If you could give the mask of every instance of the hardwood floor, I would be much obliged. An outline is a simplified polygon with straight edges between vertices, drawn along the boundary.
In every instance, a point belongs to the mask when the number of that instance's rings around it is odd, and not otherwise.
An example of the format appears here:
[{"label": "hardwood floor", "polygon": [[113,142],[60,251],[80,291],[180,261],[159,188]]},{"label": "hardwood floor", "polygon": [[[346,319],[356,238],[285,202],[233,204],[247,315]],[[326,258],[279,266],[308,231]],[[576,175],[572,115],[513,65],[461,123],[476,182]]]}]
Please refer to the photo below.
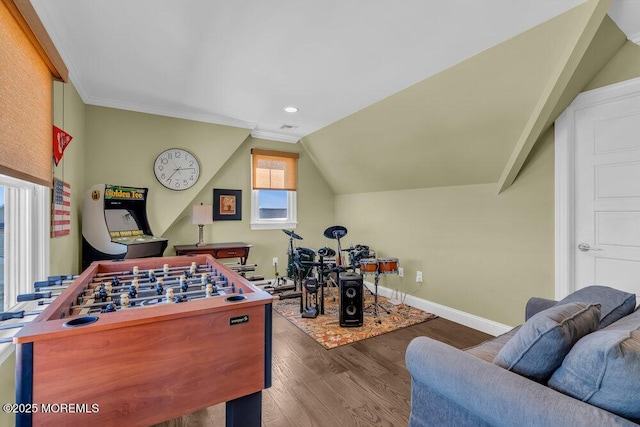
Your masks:
[{"label": "hardwood floor", "polygon": [[[273,386],[263,391],[263,406],[262,423],[264,427],[309,426],[407,426],[410,410],[410,391],[411,379],[404,362],[406,347],[415,336],[427,336],[459,348],[470,347],[491,337],[488,335],[441,318],[334,349],[327,350],[274,311],[273,322]],[[157,425],[164,427],[224,426],[225,414],[225,404],[221,404]]]}]

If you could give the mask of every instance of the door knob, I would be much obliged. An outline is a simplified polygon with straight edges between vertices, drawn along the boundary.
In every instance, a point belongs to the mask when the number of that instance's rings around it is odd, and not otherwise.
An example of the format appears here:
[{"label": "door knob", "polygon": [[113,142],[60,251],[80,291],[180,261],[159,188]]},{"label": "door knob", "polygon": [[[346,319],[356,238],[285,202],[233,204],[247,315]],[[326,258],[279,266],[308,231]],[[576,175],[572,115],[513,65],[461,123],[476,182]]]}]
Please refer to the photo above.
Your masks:
[{"label": "door knob", "polygon": [[585,243],[581,243],[578,245],[578,249],[583,252],[594,251],[602,251],[602,249],[598,248],[591,248],[589,244]]}]

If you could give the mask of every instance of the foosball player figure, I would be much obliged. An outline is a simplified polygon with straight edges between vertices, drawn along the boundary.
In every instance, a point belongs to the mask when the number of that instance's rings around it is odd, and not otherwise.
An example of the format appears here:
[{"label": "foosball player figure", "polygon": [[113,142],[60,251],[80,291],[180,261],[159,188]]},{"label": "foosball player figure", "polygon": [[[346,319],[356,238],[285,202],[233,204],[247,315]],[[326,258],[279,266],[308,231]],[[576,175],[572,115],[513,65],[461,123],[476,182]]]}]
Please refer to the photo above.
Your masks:
[{"label": "foosball player figure", "polygon": [[[159,278],[156,283],[155,288],[156,293],[158,296],[162,296],[164,294],[163,281],[163,280]],[[158,302],[160,302],[163,300],[160,298],[158,298]]]},{"label": "foosball player figure", "polygon": [[197,264],[196,262],[192,262],[190,266],[190,274],[193,275],[197,272]]},{"label": "foosball player figure", "polygon": [[149,283],[150,282],[152,283],[156,281],[156,277],[155,273],[153,269],[150,269],[148,272]]},{"label": "foosball player figure", "polygon": [[[138,293],[138,291],[137,287],[133,284],[131,284],[129,288],[128,295],[131,298],[136,298]],[[135,304],[135,302],[131,302],[131,305],[134,306]]]},{"label": "foosball player figure", "polygon": [[166,291],[165,296],[165,301],[168,303],[173,303],[174,301],[174,292],[172,288],[168,288]]},{"label": "foosball player figure", "polygon": [[132,270],[132,274],[135,276],[138,276],[139,274],[139,268],[138,266],[134,266]]},{"label": "foosball player figure", "polygon": [[158,296],[164,294],[163,281],[162,279],[158,279],[155,285],[155,290]]},{"label": "foosball player figure", "polygon": [[116,310],[116,305],[113,303],[109,303],[101,309],[101,313],[106,313],[115,312]]},{"label": "foosball player figure", "polygon": [[122,293],[120,297],[120,302],[121,308],[126,309],[129,307],[129,294],[125,293]]},{"label": "foosball player figure", "polygon": [[189,287],[187,280],[185,275],[181,275],[179,279],[180,287],[182,292],[187,292]]},{"label": "foosball player figure", "polygon": [[163,271],[165,276],[169,274],[170,271],[169,266],[169,265],[165,263],[163,266]]},{"label": "foosball player figure", "polygon": [[103,284],[105,283],[101,284],[98,290],[94,295],[95,299],[101,302],[107,302],[109,297],[105,284]]},{"label": "foosball player figure", "polygon": [[211,283],[207,283],[205,287],[205,297],[208,298],[212,297],[213,295],[213,286]]}]

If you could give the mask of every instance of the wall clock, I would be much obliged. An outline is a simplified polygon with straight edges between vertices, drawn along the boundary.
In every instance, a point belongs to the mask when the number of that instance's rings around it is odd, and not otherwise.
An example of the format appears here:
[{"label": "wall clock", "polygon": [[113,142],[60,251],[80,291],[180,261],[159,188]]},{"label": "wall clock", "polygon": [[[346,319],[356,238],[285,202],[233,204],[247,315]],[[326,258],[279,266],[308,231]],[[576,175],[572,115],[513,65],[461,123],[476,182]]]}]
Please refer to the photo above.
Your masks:
[{"label": "wall clock", "polygon": [[171,148],[160,153],[157,157],[154,163],[154,173],[157,180],[165,187],[172,190],[185,190],[193,186],[198,180],[200,172],[199,163],[193,154],[186,150],[177,148]]}]

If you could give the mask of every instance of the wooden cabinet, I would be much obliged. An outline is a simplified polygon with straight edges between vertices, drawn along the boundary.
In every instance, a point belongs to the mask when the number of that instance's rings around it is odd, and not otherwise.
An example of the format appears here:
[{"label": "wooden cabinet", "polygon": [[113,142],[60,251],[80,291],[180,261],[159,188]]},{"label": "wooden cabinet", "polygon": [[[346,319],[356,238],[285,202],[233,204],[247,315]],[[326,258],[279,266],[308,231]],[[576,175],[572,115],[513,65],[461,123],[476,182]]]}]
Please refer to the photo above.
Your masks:
[{"label": "wooden cabinet", "polygon": [[215,259],[239,258],[242,265],[245,265],[252,245],[242,242],[233,242],[229,243],[208,243],[201,246],[191,245],[178,245],[174,246],[177,255],[211,254]]}]

